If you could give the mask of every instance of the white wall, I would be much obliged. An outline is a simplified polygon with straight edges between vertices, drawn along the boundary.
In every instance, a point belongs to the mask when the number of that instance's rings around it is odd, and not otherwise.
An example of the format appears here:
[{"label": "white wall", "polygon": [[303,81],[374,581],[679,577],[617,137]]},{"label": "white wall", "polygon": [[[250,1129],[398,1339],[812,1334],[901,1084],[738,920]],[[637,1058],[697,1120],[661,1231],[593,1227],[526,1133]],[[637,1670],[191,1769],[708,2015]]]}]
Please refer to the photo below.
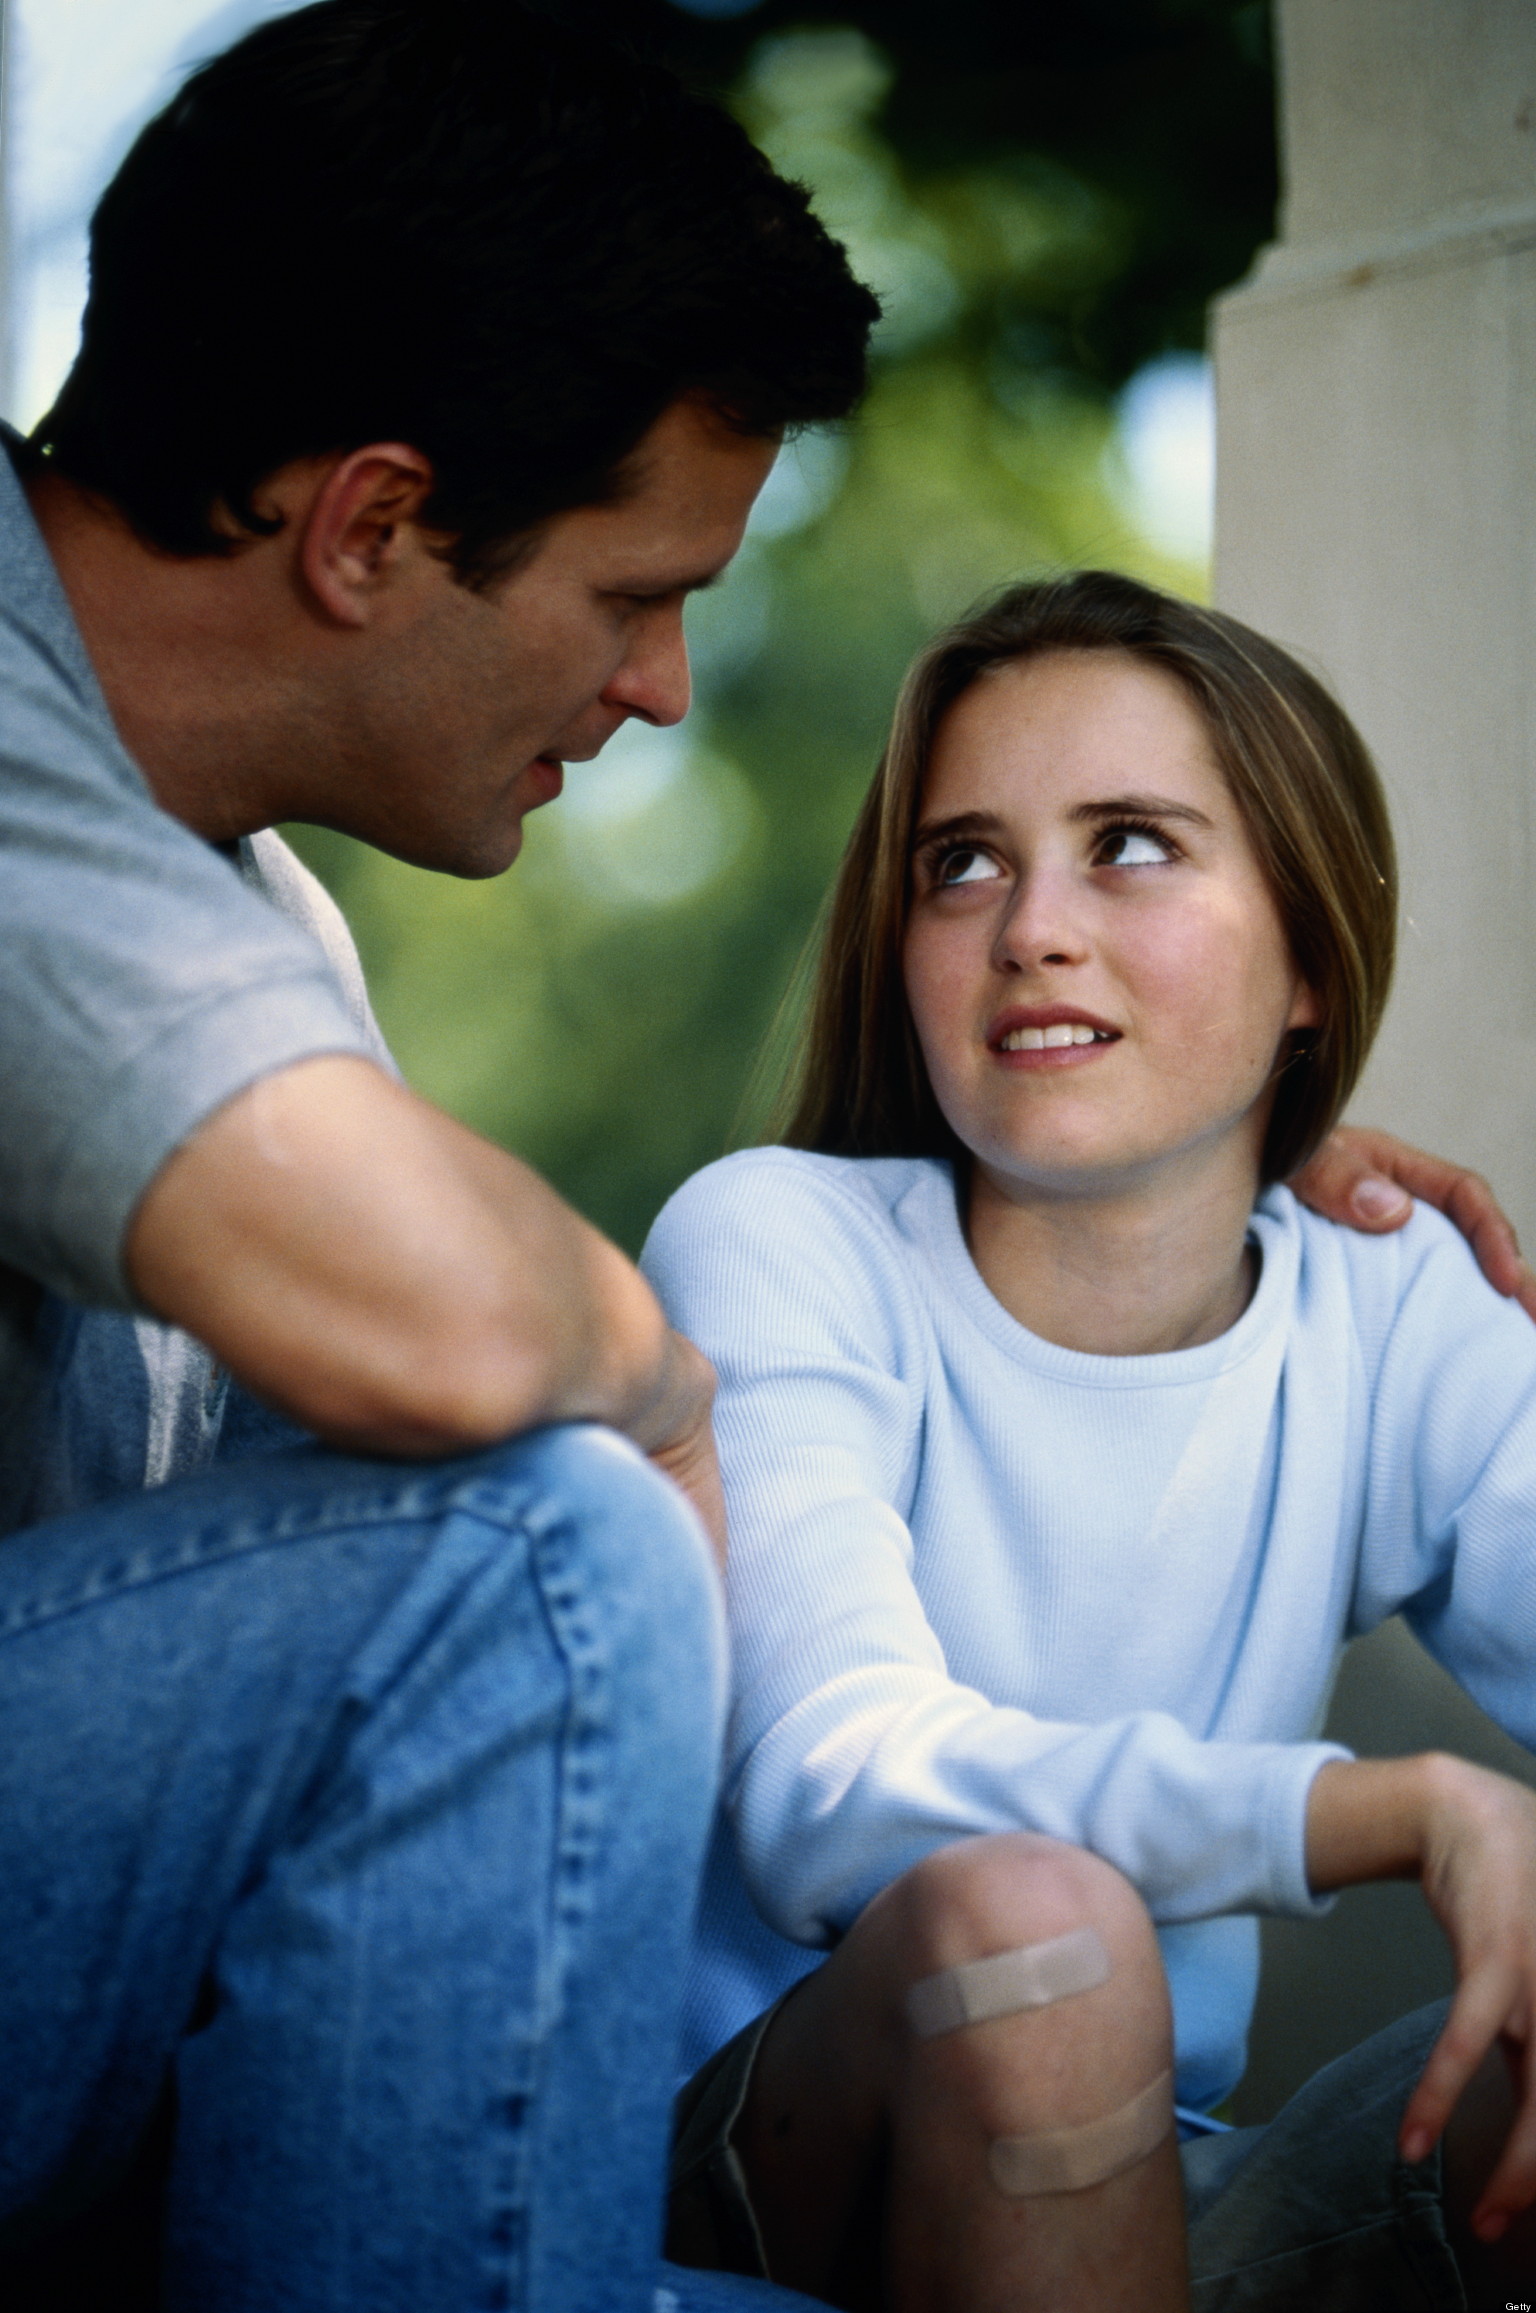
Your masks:
[{"label": "white wall", "polygon": [[[1329,677],[1374,749],[1391,795],[1405,875],[1400,974],[1384,1034],[1353,1112],[1485,1169],[1536,1251],[1536,4],[1536,0],[1279,0],[1284,189],[1280,240],[1213,315],[1218,423],[1215,589],[1217,602],[1298,650]],[[1352,1892],[1322,1925],[1272,1922],[1242,2117],[1262,2118],[1321,2061],[1451,1983],[1448,1957],[1415,1889],[1386,1886]],[[1350,1652],[1329,1730],[1364,1752],[1448,1747],[1536,1781],[1536,1765],[1498,1734],[1394,1623]]]},{"label": "white wall", "polygon": [[1280,0],[1285,188],[1282,240],[1215,312],[1218,429],[1216,600],[1303,652],[1329,675],[1375,750],[1392,797],[1405,873],[1401,972],[1386,1031],[1354,1110],[1485,1169],[1536,1246],[1536,202],[1536,7],[1531,0]]}]

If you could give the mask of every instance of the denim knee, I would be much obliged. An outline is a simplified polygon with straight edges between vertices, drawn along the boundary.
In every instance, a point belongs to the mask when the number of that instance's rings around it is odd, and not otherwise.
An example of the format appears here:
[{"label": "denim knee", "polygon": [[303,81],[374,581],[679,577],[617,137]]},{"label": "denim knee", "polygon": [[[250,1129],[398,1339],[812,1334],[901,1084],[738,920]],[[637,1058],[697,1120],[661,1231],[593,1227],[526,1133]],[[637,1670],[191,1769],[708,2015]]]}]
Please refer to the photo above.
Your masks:
[{"label": "denim knee", "polygon": [[483,1486],[532,1540],[548,1607],[562,1642],[579,1659],[594,1642],[600,1644],[627,1719],[654,1761],[664,1727],[703,1741],[712,1761],[718,1752],[728,1691],[727,1652],[721,1585],[701,1524],[686,1498],[627,1438],[596,1424],[554,1426],[507,1442],[466,1466],[466,1485],[454,1493],[466,1508],[490,1510]]}]

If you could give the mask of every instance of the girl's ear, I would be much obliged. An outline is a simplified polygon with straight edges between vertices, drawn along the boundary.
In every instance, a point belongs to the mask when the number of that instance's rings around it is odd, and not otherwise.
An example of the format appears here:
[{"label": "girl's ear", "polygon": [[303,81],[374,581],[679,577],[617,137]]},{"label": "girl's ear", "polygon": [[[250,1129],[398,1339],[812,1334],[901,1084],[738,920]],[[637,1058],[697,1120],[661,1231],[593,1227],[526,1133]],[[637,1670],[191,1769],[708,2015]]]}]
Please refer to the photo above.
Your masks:
[{"label": "girl's ear", "polygon": [[1321,1012],[1317,996],[1311,987],[1306,982],[1298,980],[1291,1007],[1286,1022],[1286,1031],[1316,1027],[1320,1025]]}]

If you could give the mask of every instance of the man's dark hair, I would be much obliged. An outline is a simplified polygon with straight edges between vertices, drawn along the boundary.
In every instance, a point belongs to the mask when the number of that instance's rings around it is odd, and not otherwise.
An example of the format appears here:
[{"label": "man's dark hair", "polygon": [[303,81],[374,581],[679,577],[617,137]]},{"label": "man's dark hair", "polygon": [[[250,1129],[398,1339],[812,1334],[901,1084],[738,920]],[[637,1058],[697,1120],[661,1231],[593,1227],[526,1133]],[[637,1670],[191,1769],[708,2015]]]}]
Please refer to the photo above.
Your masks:
[{"label": "man's dark hair", "polygon": [[878,309],[795,187],[778,177],[733,120],[652,63],[510,0],[323,0],[264,25],[199,70],[138,139],[97,208],[91,231],[91,284],[79,358],[32,442],[56,469],[114,502],[146,540],[178,555],[228,551],[228,516],[249,536],[275,528],[252,503],[255,486],[287,461],[398,439],[431,459],[436,483],[422,520],[451,537],[454,567],[472,581],[503,567],[518,537],[552,514],[612,496],[635,445],[670,403],[698,394],[748,434],[846,415],[862,390],[866,340]]}]

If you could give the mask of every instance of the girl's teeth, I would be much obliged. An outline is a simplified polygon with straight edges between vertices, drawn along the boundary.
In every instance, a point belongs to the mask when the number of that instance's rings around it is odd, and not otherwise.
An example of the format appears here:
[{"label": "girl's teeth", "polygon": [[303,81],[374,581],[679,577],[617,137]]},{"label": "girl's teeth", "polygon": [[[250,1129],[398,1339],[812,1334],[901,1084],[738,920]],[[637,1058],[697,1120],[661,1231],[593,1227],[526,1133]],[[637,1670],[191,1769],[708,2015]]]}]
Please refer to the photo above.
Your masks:
[{"label": "girl's teeth", "polygon": [[1096,1040],[1096,1031],[1085,1023],[1058,1023],[1045,1028],[1027,1027],[1010,1032],[1003,1040],[1004,1050],[1039,1050],[1091,1044]]}]

